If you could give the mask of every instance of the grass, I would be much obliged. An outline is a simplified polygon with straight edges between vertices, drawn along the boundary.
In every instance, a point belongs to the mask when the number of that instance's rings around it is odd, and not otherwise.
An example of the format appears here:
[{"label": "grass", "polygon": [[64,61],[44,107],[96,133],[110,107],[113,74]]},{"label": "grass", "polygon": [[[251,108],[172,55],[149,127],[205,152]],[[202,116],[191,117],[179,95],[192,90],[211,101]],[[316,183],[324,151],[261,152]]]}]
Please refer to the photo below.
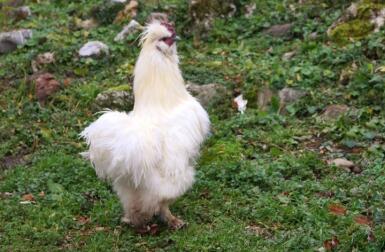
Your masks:
[{"label": "grass", "polygon": [[[134,37],[121,44],[112,41],[122,27],[112,24],[104,24],[87,32],[73,27],[72,17],[86,17],[91,9],[102,1],[27,1],[34,16],[19,22],[4,20],[4,29],[31,28],[37,32],[27,45],[9,54],[0,56],[0,220],[0,251],[46,251],[50,250],[91,251],[311,251],[325,248],[334,236],[338,240],[337,251],[383,251],[385,247],[385,201],[384,188],[385,116],[383,109],[385,99],[384,76],[380,69],[384,64],[383,31],[341,47],[328,41],[325,32],[346,5],[343,0],[337,3],[297,4],[293,1],[255,1],[258,10],[249,19],[240,14],[232,18],[216,20],[211,34],[195,48],[188,33],[181,33],[190,22],[184,16],[187,6],[185,2],[161,1],[161,6],[146,3],[139,11],[138,20],[143,23],[148,13],[168,7],[183,39],[178,45],[182,70],[186,79],[201,84],[217,82],[232,90],[239,89],[249,101],[246,113],[241,115],[232,108],[230,97],[217,101],[208,108],[212,122],[212,135],[204,145],[197,169],[197,178],[194,187],[173,205],[172,210],[190,224],[186,229],[174,232],[161,225],[161,234],[154,236],[140,236],[120,222],[122,211],[117,198],[108,184],[98,180],[90,164],[78,155],[86,148],[77,134],[97,117],[91,108],[96,95],[102,91],[127,85],[139,50]],[[32,74],[30,63],[37,55],[47,51],[55,52],[57,62],[46,67],[62,84],[66,78],[69,84],[51,97],[43,108],[36,100],[28,76]],[[287,107],[288,113],[279,115],[277,94],[267,111],[260,111],[257,106],[257,92],[267,84],[274,92],[286,86],[307,91],[309,95]],[[77,58],[77,51],[87,40],[101,40],[110,47],[111,55],[99,60]],[[266,26],[292,21],[295,25],[293,39],[273,38],[260,33]],[[346,115],[329,122],[319,117],[328,104],[345,104],[354,109]],[[353,161],[360,169],[354,173],[329,165],[325,161],[342,156]],[[352,68],[353,63],[356,67],[345,85],[339,79],[341,71]],[[281,61],[282,54],[293,50],[297,53],[291,61]],[[21,204],[29,193],[35,198],[33,204]],[[319,33],[316,39],[307,38],[313,32]],[[290,5],[295,5],[295,11],[286,11]],[[362,222],[356,216],[364,216]]]}]

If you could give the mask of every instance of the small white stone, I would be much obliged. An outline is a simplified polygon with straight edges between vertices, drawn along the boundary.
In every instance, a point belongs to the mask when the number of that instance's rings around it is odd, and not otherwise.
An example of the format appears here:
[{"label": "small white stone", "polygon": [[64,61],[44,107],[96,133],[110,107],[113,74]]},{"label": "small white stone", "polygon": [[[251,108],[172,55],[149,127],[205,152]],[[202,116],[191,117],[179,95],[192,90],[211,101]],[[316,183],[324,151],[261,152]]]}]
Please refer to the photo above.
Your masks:
[{"label": "small white stone", "polygon": [[98,56],[102,54],[102,53],[109,54],[109,50],[108,46],[103,43],[99,41],[92,41],[88,42],[80,48],[79,52],[79,56],[84,57]]}]

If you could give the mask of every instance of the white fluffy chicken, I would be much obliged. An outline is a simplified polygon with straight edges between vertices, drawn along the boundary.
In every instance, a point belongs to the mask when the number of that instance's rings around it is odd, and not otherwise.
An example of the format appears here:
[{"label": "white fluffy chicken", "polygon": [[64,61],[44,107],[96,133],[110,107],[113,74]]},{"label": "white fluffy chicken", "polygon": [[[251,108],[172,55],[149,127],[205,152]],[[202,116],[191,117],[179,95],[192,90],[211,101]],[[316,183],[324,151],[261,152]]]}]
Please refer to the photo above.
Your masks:
[{"label": "white fluffy chicken", "polygon": [[99,177],[111,181],[124,209],[124,216],[122,220],[131,224],[137,228],[144,228],[155,214],[159,214],[164,221],[173,229],[178,229],[185,225],[182,220],[172,215],[169,209],[169,205],[188,190],[194,182],[194,163],[199,153],[199,148],[209,132],[210,121],[206,112],[199,103],[187,91],[178,65],[179,61],[175,44],[176,34],[172,25],[155,21],[148,25],[142,35],[141,40],[142,48],[134,70],[134,90],[135,102],[133,110],[129,113],[113,111],[107,111],[81,133],[89,145],[89,150],[85,153],[91,161]]}]

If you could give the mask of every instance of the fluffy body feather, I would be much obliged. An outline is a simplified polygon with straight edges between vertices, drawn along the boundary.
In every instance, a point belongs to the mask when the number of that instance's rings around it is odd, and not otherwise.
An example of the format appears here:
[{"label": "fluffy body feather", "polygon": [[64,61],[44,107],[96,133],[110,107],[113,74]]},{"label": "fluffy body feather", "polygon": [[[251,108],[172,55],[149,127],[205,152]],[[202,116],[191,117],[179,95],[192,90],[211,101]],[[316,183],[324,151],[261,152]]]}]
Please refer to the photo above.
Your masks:
[{"label": "fluffy body feather", "polygon": [[155,214],[159,213],[172,227],[176,228],[183,223],[171,214],[167,206],[192,186],[194,179],[194,162],[199,153],[199,148],[209,131],[210,122],[207,113],[195,99],[187,91],[179,69],[175,43],[171,45],[163,42],[165,37],[171,39],[173,35],[169,28],[159,23],[151,23],[146,29],[142,38],[142,49],[136,64],[134,74],[134,90],[135,102],[133,111],[129,113],[113,111],[107,111],[81,133],[89,145],[89,150],[87,154],[100,178],[111,181],[122,203],[125,213],[125,220],[136,226],[142,225],[146,222]]}]

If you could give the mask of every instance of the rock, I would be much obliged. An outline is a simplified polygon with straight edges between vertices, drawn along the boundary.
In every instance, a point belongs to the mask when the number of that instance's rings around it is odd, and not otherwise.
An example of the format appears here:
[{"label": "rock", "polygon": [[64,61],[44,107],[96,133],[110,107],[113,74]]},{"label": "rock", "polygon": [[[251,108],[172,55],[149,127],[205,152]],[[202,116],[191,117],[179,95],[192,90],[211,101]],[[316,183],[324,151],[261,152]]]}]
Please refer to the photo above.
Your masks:
[{"label": "rock", "polygon": [[293,24],[291,23],[286,23],[288,24],[284,24],[274,25],[267,29],[263,31],[263,33],[274,37],[287,37],[291,35]]},{"label": "rock", "polygon": [[113,109],[111,110],[117,109],[115,110],[129,111],[131,110],[134,104],[134,98],[132,92],[128,91],[120,90],[115,90],[109,89],[111,90],[108,90],[98,94],[93,105],[93,110],[98,111],[105,109]]},{"label": "rock", "polygon": [[378,32],[382,28],[385,23],[385,9],[383,4],[380,4],[375,1],[360,1],[356,3],[352,3],[344,12],[327,30],[327,35],[332,41],[342,45],[344,45],[348,42],[361,39],[373,32]]},{"label": "rock", "polygon": [[337,158],[333,160],[329,160],[326,162],[330,165],[334,165],[347,171],[350,172],[357,174],[361,173],[362,171],[362,169],[354,164],[353,162],[348,160],[344,158]]},{"label": "rock", "polygon": [[14,16],[16,20],[23,20],[27,18],[32,15],[30,8],[31,7],[26,6],[22,6],[17,8],[13,11],[13,16]]},{"label": "rock", "polygon": [[203,107],[207,108],[214,102],[222,97],[226,96],[227,91],[225,87],[223,85],[214,83],[210,84],[200,85],[188,82],[186,87],[189,92],[195,97],[197,98]]},{"label": "rock", "polygon": [[98,26],[97,21],[93,18],[88,19],[84,20],[77,18],[74,19],[76,27],[83,29],[88,30],[95,28]]},{"label": "rock", "polygon": [[36,60],[32,60],[31,65],[33,72],[35,73],[41,70],[41,69],[44,65],[51,64],[55,62],[55,58],[54,53],[49,52],[48,52],[37,55]]},{"label": "rock", "polygon": [[258,104],[258,108],[263,111],[265,111],[267,107],[271,102],[273,96],[273,92],[267,87],[263,87],[258,93],[258,98],[257,102]]},{"label": "rock", "polygon": [[135,20],[131,20],[129,24],[123,27],[123,28],[121,32],[115,36],[114,40],[115,42],[122,41],[129,35],[141,30],[143,30],[144,27],[141,25]]},{"label": "rock", "polygon": [[99,41],[91,41],[89,42],[88,42],[80,48],[79,52],[79,56],[82,57],[97,57],[102,55],[103,54],[109,55],[109,50],[108,46],[103,43]]},{"label": "rock", "polygon": [[152,21],[157,20],[161,22],[169,22],[169,19],[167,14],[165,13],[158,12],[154,12],[150,14],[147,18],[147,23],[151,23]]},{"label": "rock", "polygon": [[283,61],[288,61],[296,55],[296,51],[290,51],[292,52],[288,52],[283,55],[282,58]]},{"label": "rock", "polygon": [[44,73],[40,75],[36,78],[35,85],[35,94],[38,100],[41,105],[44,105],[49,96],[56,92],[60,89],[60,85],[59,83],[52,74],[48,73]]},{"label": "rock", "polygon": [[17,46],[24,45],[27,41],[27,40],[31,38],[33,33],[32,30],[26,29],[21,29],[23,30],[19,30],[8,32],[4,32],[0,33],[0,54],[8,53],[17,49]]},{"label": "rock", "polygon": [[346,105],[342,105],[334,104],[336,105],[331,105],[327,106],[321,116],[322,118],[327,119],[336,119],[350,110],[350,108]]},{"label": "rock", "polygon": [[327,161],[329,162],[327,163],[334,165],[338,167],[346,168],[350,168],[354,166],[354,163],[346,159],[342,158],[338,158],[336,159]]},{"label": "rock", "polygon": [[283,88],[283,89],[279,91],[279,95],[280,101],[281,103],[288,104],[294,102],[298,100],[307,94],[305,91],[298,90],[291,88]]},{"label": "rock", "polygon": [[137,15],[138,1],[134,0],[132,0],[127,4],[125,5],[124,9],[119,12],[114,20],[114,23],[118,23],[118,24],[136,17]]}]

